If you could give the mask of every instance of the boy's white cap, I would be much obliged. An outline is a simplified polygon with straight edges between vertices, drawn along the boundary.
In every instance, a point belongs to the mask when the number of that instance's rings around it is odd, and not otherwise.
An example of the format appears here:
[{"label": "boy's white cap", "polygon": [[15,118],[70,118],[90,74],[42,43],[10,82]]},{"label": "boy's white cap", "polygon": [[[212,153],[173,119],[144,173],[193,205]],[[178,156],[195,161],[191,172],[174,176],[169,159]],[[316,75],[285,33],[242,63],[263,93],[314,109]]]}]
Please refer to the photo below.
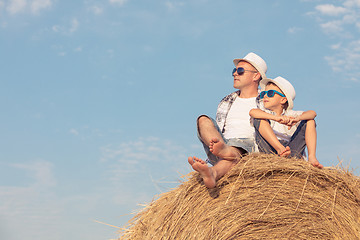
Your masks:
[{"label": "boy's white cap", "polygon": [[282,77],[280,76],[277,77],[273,79],[267,78],[262,80],[264,87],[260,87],[263,92],[267,83],[271,82],[277,85],[278,88],[283,92],[286,97],[288,101],[288,108],[285,110],[291,110],[293,107],[293,102],[296,96],[296,93],[294,88],[291,83]]},{"label": "boy's white cap", "polygon": [[240,61],[245,61],[251,64],[261,75],[262,79],[265,79],[266,77],[265,72],[266,74],[267,69],[267,65],[265,61],[259,56],[256,54],[252,52],[249,52],[244,58],[240,59],[234,59],[233,62],[235,66],[235,68]]}]

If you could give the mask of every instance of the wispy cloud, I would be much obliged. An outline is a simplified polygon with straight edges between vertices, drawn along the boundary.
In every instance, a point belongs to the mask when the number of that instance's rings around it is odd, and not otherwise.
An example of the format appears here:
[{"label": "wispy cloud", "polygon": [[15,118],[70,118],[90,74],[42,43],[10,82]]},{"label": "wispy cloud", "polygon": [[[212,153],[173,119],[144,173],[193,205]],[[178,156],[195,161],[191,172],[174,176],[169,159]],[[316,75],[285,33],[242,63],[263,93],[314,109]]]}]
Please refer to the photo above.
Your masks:
[{"label": "wispy cloud", "polygon": [[10,0],[7,6],[6,5],[6,10],[11,14],[16,14],[24,11],[27,5],[27,1],[25,0]]},{"label": "wispy cloud", "polygon": [[79,21],[75,18],[73,18],[71,22],[71,23],[70,27],[69,32],[72,33],[78,30],[79,26]]},{"label": "wispy cloud", "polygon": [[39,160],[39,161],[28,163],[21,163],[11,164],[10,166],[14,167],[14,168],[26,171],[34,178],[34,184],[44,187],[47,186],[52,186],[56,185],[56,181],[53,175],[53,169],[52,171],[53,166],[50,162],[46,161]]},{"label": "wispy cloud", "polygon": [[315,18],[323,32],[328,35],[337,42],[329,47],[334,51],[334,55],[326,56],[325,59],[332,68],[335,73],[345,69],[347,70],[344,75],[348,81],[349,80],[357,82],[360,81],[360,67],[357,66],[360,59],[360,48],[359,50],[360,42],[359,36],[360,26],[360,15],[358,14],[360,10],[360,0],[345,0],[343,1],[339,1],[339,4],[321,4],[314,7],[315,12],[309,12],[308,15]]},{"label": "wispy cloud", "polygon": [[12,15],[19,14],[17,13],[29,12],[33,14],[39,14],[40,11],[46,9],[50,8],[52,5],[52,0],[24,0],[10,0],[6,3],[2,2],[3,7],[5,7],[8,13]]},{"label": "wispy cloud", "polygon": [[176,1],[167,1],[166,0],[165,5],[167,8],[167,9],[171,11],[179,8],[180,7],[184,6],[185,5],[184,2],[178,1],[174,2]]},{"label": "wispy cloud", "polygon": [[187,156],[186,152],[187,152],[186,148],[168,140],[164,140],[154,137],[148,137],[144,138],[140,138],[135,141],[124,142],[116,145],[108,145],[101,148],[101,156],[100,161],[109,166],[112,180],[117,180],[127,174],[141,173],[152,166],[155,168],[160,168],[164,165],[178,163],[182,164],[186,162]]},{"label": "wispy cloud", "polygon": [[53,25],[52,28],[51,28],[53,32],[58,33],[65,34],[70,34],[74,33],[79,29],[80,23],[77,19],[78,18],[73,18],[68,24],[60,25]]},{"label": "wispy cloud", "polygon": [[92,12],[94,15],[99,15],[103,14],[104,10],[104,8],[100,6],[95,5],[93,6],[88,7],[88,11]]},{"label": "wispy cloud", "polygon": [[31,3],[31,12],[35,14],[38,14],[41,10],[45,9],[50,8],[52,4],[51,0],[33,0]]},{"label": "wispy cloud", "polygon": [[112,4],[115,4],[120,6],[124,5],[127,1],[128,0],[110,0],[108,1]]},{"label": "wispy cloud", "polygon": [[314,8],[320,13],[320,14],[332,16],[337,16],[343,14],[347,12],[347,9],[344,7],[335,6],[331,4],[325,4],[323,5],[319,5]]},{"label": "wispy cloud", "polygon": [[293,34],[295,34],[302,31],[304,29],[297,27],[292,27],[288,29],[288,33]]}]

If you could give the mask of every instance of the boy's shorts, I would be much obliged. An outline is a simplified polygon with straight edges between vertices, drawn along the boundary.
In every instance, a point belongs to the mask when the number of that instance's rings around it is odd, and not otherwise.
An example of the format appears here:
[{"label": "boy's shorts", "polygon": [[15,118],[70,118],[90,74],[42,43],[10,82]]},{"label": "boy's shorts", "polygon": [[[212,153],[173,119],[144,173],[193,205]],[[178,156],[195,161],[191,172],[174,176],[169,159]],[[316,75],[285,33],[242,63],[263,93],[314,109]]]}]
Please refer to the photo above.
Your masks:
[{"label": "boy's shorts", "polygon": [[202,115],[198,117],[197,122],[197,135],[200,141],[203,145],[203,146],[208,158],[206,161],[212,165],[215,165],[220,159],[216,156],[212,154],[208,146],[202,140],[200,135],[198,123],[198,119],[203,116],[209,118],[213,123],[215,127],[220,134],[226,144],[234,147],[239,148],[240,151],[243,152],[249,153],[257,151],[257,147],[253,138],[237,138],[225,139],[216,122],[214,119],[205,115]]}]

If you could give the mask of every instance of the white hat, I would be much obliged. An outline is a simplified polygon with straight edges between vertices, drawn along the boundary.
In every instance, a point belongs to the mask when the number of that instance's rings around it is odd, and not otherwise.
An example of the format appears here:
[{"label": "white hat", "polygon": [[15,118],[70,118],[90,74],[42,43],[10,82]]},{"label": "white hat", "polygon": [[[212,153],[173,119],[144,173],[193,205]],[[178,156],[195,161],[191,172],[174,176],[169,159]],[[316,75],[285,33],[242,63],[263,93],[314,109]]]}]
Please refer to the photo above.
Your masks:
[{"label": "white hat", "polygon": [[277,77],[273,79],[267,78],[262,80],[264,87],[260,87],[263,92],[267,83],[271,82],[277,85],[278,88],[283,92],[286,97],[288,101],[288,106],[286,110],[291,110],[293,107],[293,102],[295,98],[296,94],[295,90],[291,83],[282,77],[280,76]]},{"label": "white hat", "polygon": [[233,62],[235,66],[241,61],[245,61],[251,64],[261,75],[262,79],[265,79],[266,77],[265,72],[266,74],[267,69],[267,65],[265,61],[259,56],[256,54],[252,52],[249,52],[244,58],[240,59],[234,59]]}]

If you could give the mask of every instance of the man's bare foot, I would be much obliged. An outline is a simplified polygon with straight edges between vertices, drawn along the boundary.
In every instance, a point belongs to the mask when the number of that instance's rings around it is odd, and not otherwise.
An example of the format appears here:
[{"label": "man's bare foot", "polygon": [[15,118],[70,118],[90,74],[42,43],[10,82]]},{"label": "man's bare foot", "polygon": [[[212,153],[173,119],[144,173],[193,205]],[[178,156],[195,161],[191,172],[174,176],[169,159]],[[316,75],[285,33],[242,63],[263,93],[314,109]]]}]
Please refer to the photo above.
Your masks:
[{"label": "man's bare foot", "polygon": [[212,138],[209,146],[211,152],[216,156],[222,159],[227,160],[234,160],[240,157],[240,154],[236,148],[226,145],[225,142],[221,141],[217,138]]},{"label": "man's bare foot", "polygon": [[308,158],[308,162],[315,167],[320,168],[318,169],[322,169],[323,167],[323,165],[319,163],[319,162],[315,156],[309,156]]},{"label": "man's bare foot", "polygon": [[212,171],[211,167],[208,166],[206,162],[196,157],[189,157],[188,160],[189,163],[195,171],[199,172],[201,176],[206,187],[210,188],[214,188],[216,185],[216,181]]},{"label": "man's bare foot", "polygon": [[285,148],[283,149],[279,151],[278,150],[278,155],[281,156],[286,157],[290,156],[291,152],[291,150],[289,146],[285,146],[287,147],[283,147]]}]

